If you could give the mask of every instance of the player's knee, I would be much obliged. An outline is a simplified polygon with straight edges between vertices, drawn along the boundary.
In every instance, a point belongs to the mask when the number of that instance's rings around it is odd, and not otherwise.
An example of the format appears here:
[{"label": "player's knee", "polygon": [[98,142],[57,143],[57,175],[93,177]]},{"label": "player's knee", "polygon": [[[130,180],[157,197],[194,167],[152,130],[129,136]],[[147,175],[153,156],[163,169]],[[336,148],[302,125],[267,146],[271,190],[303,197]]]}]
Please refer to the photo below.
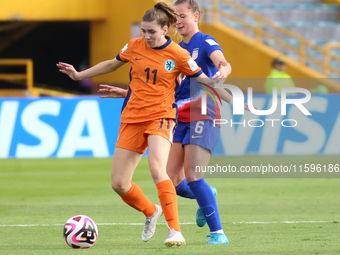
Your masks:
[{"label": "player's knee", "polygon": [[161,168],[157,167],[150,167],[151,174],[153,179],[155,183],[157,183],[163,180],[168,178],[168,174],[167,176],[165,169],[164,172]]},{"label": "player's knee", "polygon": [[191,167],[189,172],[186,172],[187,183],[188,182],[194,181],[199,179],[204,178],[204,172],[197,171],[193,168]]},{"label": "player's knee", "polygon": [[111,185],[111,186],[114,191],[120,195],[126,194],[129,190],[130,187],[129,186],[124,184],[121,182],[112,180]]},{"label": "player's knee", "polygon": [[152,172],[151,173],[152,177],[154,181],[158,181],[160,179],[161,175],[159,172],[155,171],[154,171]]}]

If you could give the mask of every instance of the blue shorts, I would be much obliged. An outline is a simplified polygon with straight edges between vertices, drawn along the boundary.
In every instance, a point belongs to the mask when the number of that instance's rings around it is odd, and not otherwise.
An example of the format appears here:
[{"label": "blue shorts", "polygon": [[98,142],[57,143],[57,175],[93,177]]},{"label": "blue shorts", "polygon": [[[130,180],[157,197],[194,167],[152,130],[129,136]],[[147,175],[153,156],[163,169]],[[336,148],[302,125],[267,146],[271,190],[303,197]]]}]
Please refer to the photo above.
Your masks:
[{"label": "blue shorts", "polygon": [[220,136],[220,127],[217,126],[213,127],[213,121],[209,120],[200,120],[193,122],[187,123],[178,121],[173,138],[173,142],[180,142],[183,146],[187,144],[195,144],[207,149],[212,153],[212,152],[217,144]]}]

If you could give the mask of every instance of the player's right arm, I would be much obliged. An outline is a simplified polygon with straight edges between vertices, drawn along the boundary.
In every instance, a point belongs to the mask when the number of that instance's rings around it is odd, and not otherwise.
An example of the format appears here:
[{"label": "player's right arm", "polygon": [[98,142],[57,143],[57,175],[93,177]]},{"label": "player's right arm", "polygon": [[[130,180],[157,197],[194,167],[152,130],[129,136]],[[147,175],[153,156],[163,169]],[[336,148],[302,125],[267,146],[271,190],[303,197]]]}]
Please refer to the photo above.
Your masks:
[{"label": "player's right arm", "polygon": [[121,67],[121,66],[125,64],[125,62],[119,61],[116,58],[114,59],[101,62],[94,66],[83,71],[79,72],[71,65],[67,63],[60,62],[56,65],[61,69],[59,71],[63,73],[68,75],[71,79],[76,80],[80,80],[109,73],[114,71]]}]

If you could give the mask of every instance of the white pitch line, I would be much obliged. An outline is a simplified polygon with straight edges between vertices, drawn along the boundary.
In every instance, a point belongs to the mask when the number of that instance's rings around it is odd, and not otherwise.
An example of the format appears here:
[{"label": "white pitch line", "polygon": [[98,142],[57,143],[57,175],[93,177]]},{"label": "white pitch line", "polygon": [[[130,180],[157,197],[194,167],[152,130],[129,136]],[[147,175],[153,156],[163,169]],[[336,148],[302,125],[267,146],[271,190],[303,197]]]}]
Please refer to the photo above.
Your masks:
[{"label": "white pitch line", "polygon": [[[258,222],[254,221],[250,222],[232,222],[232,224],[293,224],[314,223],[340,223],[340,220],[334,220],[330,221],[283,221],[263,222]],[[40,227],[44,226],[48,227],[53,226],[62,226],[65,224],[19,224],[17,225],[0,225],[0,227]],[[96,225],[106,225],[110,226],[115,225],[123,225],[127,226],[136,225],[144,225],[144,223],[99,223]],[[195,222],[187,222],[183,223],[180,223],[180,225],[194,225],[197,223]],[[157,223],[157,225],[162,225],[167,223]],[[231,223],[229,222],[221,222],[224,224]]]},{"label": "white pitch line", "polygon": [[233,224],[292,224],[311,223],[340,223],[340,221],[339,220],[336,220],[332,221],[283,221],[265,222],[233,222]]}]

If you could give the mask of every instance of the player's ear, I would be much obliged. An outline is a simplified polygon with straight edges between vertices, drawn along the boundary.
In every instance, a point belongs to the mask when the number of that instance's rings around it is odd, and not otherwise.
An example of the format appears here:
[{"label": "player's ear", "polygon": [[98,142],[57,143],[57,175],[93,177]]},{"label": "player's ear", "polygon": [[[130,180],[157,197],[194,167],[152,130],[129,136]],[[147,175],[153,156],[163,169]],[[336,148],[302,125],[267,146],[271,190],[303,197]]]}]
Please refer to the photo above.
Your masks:
[{"label": "player's ear", "polygon": [[194,21],[197,22],[198,22],[200,15],[198,12],[195,12],[193,16],[194,16]]},{"label": "player's ear", "polygon": [[163,35],[166,35],[169,31],[169,30],[168,26],[164,26],[163,29]]}]

